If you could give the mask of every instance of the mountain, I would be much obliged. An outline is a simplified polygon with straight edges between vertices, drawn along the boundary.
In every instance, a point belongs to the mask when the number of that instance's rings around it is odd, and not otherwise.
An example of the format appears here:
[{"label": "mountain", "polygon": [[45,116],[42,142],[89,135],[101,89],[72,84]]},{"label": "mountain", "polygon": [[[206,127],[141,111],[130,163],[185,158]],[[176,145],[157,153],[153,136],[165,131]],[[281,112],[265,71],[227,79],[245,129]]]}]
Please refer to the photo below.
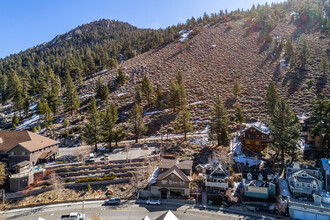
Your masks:
[{"label": "mountain", "polygon": [[[221,95],[232,117],[235,106],[241,105],[248,121],[267,118],[265,106],[265,90],[270,81],[274,81],[281,96],[287,99],[294,111],[298,114],[308,113],[316,93],[322,92],[329,96],[328,70],[324,71],[320,68],[321,59],[329,60],[330,53],[329,26],[329,5],[327,1],[306,0],[302,1],[291,0],[283,3],[253,7],[247,11],[220,12],[198,18],[190,18],[186,24],[180,24],[163,30],[139,29],[126,23],[108,20],[102,20],[81,26],[63,35],[57,36],[50,42],[9,57],[0,61],[0,70],[4,76],[15,70],[21,79],[25,69],[30,73],[30,78],[37,81],[52,70],[62,78],[69,72],[74,80],[79,73],[87,77],[82,86],[78,86],[80,97],[87,97],[95,91],[97,79],[101,78],[103,82],[110,85],[110,102],[115,102],[118,107],[121,120],[125,124],[125,118],[134,101],[135,89],[145,75],[149,77],[154,86],[160,85],[166,98],[170,82],[180,70],[185,77],[189,107],[192,113],[192,120],[197,131],[205,128],[209,116],[210,106],[217,95]],[[172,129],[173,120],[176,116],[170,111],[164,111],[143,102],[146,122],[155,129],[149,129],[150,134],[156,133],[162,123]],[[109,65],[110,58],[119,63],[128,77],[128,82],[123,86],[114,88],[117,71],[116,65]],[[239,82],[242,92],[237,98],[231,93],[235,82]],[[29,90],[30,96],[39,92],[37,87],[36,91]],[[5,101],[11,97],[7,94]],[[84,112],[83,104],[80,113]]]}]

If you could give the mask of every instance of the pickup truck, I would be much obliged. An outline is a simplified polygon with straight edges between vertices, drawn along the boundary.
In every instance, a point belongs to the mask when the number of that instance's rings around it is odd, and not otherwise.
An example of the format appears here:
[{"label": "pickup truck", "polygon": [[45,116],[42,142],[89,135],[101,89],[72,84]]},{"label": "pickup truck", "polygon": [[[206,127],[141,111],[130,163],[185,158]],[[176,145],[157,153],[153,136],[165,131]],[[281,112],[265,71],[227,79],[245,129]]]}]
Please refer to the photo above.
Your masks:
[{"label": "pickup truck", "polygon": [[84,220],[85,218],[85,214],[77,213],[71,213],[68,215],[62,215],[60,219],[63,220]]}]

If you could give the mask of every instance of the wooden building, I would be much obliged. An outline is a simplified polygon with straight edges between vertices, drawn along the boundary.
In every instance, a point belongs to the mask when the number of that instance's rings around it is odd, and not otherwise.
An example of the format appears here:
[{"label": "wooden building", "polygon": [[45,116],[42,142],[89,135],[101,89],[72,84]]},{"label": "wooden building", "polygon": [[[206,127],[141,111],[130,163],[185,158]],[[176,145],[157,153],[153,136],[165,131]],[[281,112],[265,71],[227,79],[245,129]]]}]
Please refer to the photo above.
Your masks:
[{"label": "wooden building", "polygon": [[240,139],[242,143],[242,152],[245,154],[259,154],[263,152],[268,146],[271,141],[271,137],[269,128],[264,124],[261,122],[257,122],[252,124],[248,124],[247,126],[242,132],[240,136]]}]

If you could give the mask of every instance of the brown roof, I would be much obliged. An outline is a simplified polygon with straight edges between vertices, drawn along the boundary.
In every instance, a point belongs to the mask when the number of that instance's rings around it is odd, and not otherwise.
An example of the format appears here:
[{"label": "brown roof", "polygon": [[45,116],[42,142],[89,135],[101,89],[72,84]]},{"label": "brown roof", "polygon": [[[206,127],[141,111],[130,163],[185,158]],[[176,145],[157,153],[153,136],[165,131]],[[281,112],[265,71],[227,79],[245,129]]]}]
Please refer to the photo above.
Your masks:
[{"label": "brown roof", "polygon": [[169,169],[175,165],[180,169],[186,169],[190,170],[192,169],[193,161],[191,160],[187,160],[179,162],[179,160],[177,159],[162,159],[160,164],[159,167],[160,169],[165,168],[165,169]]},{"label": "brown roof", "polygon": [[50,146],[57,144],[59,144],[59,142],[43,136],[27,131],[17,131],[1,130],[0,133],[0,151],[8,151],[17,145],[20,145],[25,148],[31,152]]},{"label": "brown roof", "polygon": [[191,181],[191,178],[186,176],[175,164],[173,167],[172,165],[172,168],[168,170],[163,173],[162,173],[155,179],[160,180],[161,180],[165,178],[171,174],[174,174],[184,181]]}]

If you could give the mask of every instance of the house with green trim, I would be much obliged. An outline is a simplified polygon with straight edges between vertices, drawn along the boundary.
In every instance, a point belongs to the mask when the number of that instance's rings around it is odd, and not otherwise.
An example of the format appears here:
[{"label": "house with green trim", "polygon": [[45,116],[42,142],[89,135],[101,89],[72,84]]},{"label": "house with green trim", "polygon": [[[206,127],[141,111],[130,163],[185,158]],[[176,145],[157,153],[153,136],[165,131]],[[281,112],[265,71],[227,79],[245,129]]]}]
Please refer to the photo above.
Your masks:
[{"label": "house with green trim", "polygon": [[243,171],[243,178],[242,182],[244,191],[244,196],[249,197],[265,199],[271,198],[276,196],[276,187],[274,175],[270,174],[266,171]]}]

